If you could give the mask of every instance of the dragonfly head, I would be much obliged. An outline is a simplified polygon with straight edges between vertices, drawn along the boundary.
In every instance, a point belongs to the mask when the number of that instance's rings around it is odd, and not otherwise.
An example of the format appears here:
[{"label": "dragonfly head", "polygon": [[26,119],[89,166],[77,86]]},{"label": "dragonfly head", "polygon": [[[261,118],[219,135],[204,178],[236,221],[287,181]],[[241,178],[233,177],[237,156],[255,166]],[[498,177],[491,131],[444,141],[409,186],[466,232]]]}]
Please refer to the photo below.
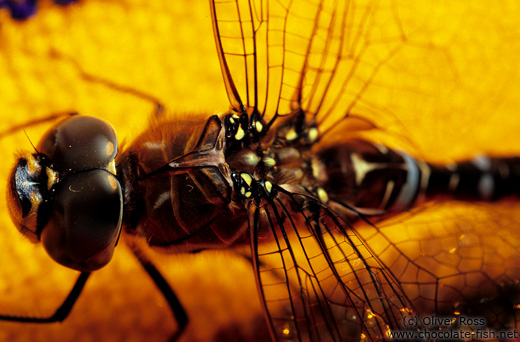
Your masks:
[{"label": "dragonfly head", "polygon": [[48,254],[57,262],[67,267],[82,271],[91,271],[101,268],[110,261],[121,230],[123,198],[120,185],[115,175],[114,161],[117,154],[117,137],[111,125],[97,118],[82,116],[71,116],[48,131],[40,142],[36,153],[28,153],[21,156],[11,174],[8,186],[8,204],[11,217],[20,232],[34,242],[41,241]]}]

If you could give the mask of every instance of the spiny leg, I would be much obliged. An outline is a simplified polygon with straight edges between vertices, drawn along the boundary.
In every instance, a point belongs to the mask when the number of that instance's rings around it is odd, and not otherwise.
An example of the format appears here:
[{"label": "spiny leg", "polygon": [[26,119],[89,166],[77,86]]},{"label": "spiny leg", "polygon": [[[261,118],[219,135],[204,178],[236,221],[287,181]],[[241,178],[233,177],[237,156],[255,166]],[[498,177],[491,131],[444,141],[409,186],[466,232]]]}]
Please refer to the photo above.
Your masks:
[{"label": "spiny leg", "polygon": [[55,121],[61,118],[68,116],[78,115],[78,112],[69,111],[64,112],[60,112],[54,113],[49,114],[44,117],[35,119],[31,119],[30,121],[15,125],[8,128],[6,130],[0,131],[0,139],[15,133],[21,130],[35,126],[45,123]]},{"label": "spiny leg", "polygon": [[19,322],[30,323],[49,323],[60,322],[66,319],[73,307],[81,293],[87,280],[91,273],[89,272],[81,272],[74,285],[68,295],[63,302],[51,316],[47,317],[32,317],[24,316],[4,315],[0,315],[0,320],[3,321]]},{"label": "spiny leg", "polygon": [[138,97],[144,100],[154,103],[155,107],[155,115],[160,116],[163,112],[165,107],[160,100],[156,97],[150,94],[135,88],[120,84],[96,75],[92,75],[83,70],[83,69],[79,63],[71,57],[61,53],[53,49],[50,52],[50,57],[57,59],[64,59],[70,62],[78,71],[84,81],[89,82],[101,84],[111,89],[124,93],[130,94],[134,96]]},{"label": "spiny leg", "polygon": [[178,325],[178,331],[169,340],[173,342],[176,341],[182,334],[186,328],[189,321],[189,319],[185,310],[174,291],[160,272],[153,264],[152,262],[138,246],[134,242],[127,239],[127,243],[133,253],[141,265],[151,278],[166,300],[171,310]]}]

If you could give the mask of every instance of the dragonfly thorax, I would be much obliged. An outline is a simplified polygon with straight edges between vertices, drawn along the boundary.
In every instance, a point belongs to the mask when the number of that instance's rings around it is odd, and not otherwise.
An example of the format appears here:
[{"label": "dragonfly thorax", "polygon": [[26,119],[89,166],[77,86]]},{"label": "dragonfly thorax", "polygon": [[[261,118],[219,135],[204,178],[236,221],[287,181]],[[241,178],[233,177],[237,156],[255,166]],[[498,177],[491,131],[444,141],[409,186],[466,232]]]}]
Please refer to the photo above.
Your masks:
[{"label": "dragonfly thorax", "polygon": [[117,169],[125,191],[125,201],[124,224],[126,232],[145,238],[151,246],[164,247],[170,252],[192,251],[210,248],[221,248],[233,244],[242,233],[247,223],[243,213],[232,202],[233,186],[230,167],[226,162],[225,149],[225,128],[220,118],[213,116],[206,121],[168,118],[160,119],[141,135],[117,158]]}]

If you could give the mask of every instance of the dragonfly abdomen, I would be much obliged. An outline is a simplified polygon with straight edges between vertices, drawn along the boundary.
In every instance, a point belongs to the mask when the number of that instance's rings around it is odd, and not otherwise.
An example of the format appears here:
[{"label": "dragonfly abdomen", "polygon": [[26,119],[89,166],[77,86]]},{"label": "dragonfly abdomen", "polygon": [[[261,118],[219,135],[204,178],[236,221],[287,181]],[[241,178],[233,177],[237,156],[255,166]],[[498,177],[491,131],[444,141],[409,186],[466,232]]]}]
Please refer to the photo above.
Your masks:
[{"label": "dragonfly abdomen", "polygon": [[322,187],[327,191],[329,198],[338,202],[363,214],[372,215],[380,215],[407,209],[421,202],[439,198],[472,201],[478,200],[487,201],[497,200],[507,196],[520,193],[520,158],[495,158],[484,156],[478,156],[470,160],[444,165],[435,165],[414,158],[404,152],[393,150],[383,145],[356,139],[325,148],[318,155],[319,164],[326,175],[322,181]]},{"label": "dragonfly abdomen", "polygon": [[440,197],[451,197],[458,200],[472,200],[493,201],[501,199],[507,196],[516,195],[520,194],[520,158],[516,157],[508,158],[498,158],[481,155],[470,160],[454,163],[442,166],[427,164],[429,169],[423,173],[423,178],[427,179],[427,185],[424,190],[425,198]]}]

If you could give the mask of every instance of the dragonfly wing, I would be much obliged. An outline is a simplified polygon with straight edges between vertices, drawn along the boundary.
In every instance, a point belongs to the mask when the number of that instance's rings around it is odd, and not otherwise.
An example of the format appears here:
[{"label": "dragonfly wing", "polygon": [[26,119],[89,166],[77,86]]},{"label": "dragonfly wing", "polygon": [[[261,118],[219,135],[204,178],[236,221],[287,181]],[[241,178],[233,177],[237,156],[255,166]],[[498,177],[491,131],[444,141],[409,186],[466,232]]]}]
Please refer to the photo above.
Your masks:
[{"label": "dragonfly wing", "polygon": [[253,260],[257,283],[273,339],[279,341],[340,341],[383,340],[390,329],[399,329],[404,314],[412,312],[412,306],[395,279],[373,254],[352,228],[326,206],[310,196],[288,192],[277,186],[278,195],[248,204]]},{"label": "dragonfly wing", "polygon": [[[218,53],[229,99],[233,108],[238,112],[244,106],[251,111],[255,110],[267,121],[302,110],[317,121],[323,130],[352,114],[359,115],[371,122],[380,121],[380,115],[391,118],[389,114],[362,104],[363,95],[380,70],[404,44],[406,39],[395,10],[390,5],[380,6],[378,0],[369,2],[328,0],[314,1],[238,1],[216,0],[211,2],[214,30]],[[356,112],[353,108],[361,105],[363,114]],[[325,120],[331,116],[335,120]]]},{"label": "dragonfly wing", "polygon": [[[520,257],[517,247],[520,243],[520,212],[518,203],[512,202],[485,203],[481,202],[471,203],[449,201],[427,203],[409,212],[403,213],[377,224],[377,230],[362,232],[364,240],[368,242],[375,252],[399,280],[407,295],[421,313],[443,317],[481,317],[486,319],[485,328],[499,330],[517,328],[520,324],[518,308],[520,297]],[[476,325],[465,326],[475,330],[483,327]]]}]

